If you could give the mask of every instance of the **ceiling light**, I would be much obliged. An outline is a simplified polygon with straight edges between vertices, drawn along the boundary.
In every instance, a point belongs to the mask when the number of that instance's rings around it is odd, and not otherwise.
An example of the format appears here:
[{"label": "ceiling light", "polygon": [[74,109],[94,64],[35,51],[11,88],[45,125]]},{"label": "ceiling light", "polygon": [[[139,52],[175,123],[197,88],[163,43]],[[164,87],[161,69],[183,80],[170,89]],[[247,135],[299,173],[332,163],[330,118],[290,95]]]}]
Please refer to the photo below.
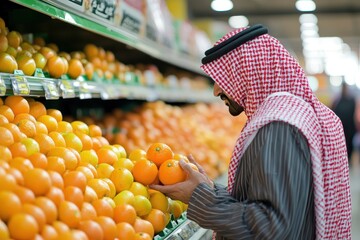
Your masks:
[{"label": "ceiling light", "polygon": [[312,23],[317,24],[318,20],[316,16],[317,15],[311,14],[301,14],[299,18],[299,20],[301,24],[308,23]]},{"label": "ceiling light", "polygon": [[228,11],[232,9],[233,7],[233,2],[230,0],[213,0],[211,3],[211,8],[215,11]]},{"label": "ceiling light", "polygon": [[242,16],[231,16],[228,21],[229,25],[233,28],[239,28],[248,26],[249,22],[247,17],[240,15]]},{"label": "ceiling light", "polygon": [[306,12],[314,11],[316,8],[316,3],[311,0],[298,0],[295,5],[297,10],[299,11]]}]

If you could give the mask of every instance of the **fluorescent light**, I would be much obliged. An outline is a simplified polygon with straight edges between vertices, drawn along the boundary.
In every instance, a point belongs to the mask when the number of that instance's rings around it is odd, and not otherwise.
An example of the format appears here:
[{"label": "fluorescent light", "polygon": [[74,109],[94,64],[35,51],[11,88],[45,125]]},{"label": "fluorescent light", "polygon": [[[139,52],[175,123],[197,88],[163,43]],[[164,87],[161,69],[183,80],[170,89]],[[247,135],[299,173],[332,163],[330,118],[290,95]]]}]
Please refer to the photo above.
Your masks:
[{"label": "fluorescent light", "polygon": [[248,17],[242,16],[231,16],[228,21],[229,25],[233,28],[239,28],[248,26],[249,22],[247,18]]},{"label": "fluorescent light", "polygon": [[307,12],[314,11],[316,8],[316,3],[311,0],[298,0],[295,5],[297,10],[303,12]]},{"label": "fluorescent light", "polygon": [[308,23],[312,23],[317,24],[318,20],[316,16],[317,15],[311,14],[301,14],[299,18],[299,20],[301,24]]},{"label": "fluorescent light", "polygon": [[211,8],[215,11],[228,11],[232,9],[233,7],[233,2],[230,0],[213,0],[211,3]]}]

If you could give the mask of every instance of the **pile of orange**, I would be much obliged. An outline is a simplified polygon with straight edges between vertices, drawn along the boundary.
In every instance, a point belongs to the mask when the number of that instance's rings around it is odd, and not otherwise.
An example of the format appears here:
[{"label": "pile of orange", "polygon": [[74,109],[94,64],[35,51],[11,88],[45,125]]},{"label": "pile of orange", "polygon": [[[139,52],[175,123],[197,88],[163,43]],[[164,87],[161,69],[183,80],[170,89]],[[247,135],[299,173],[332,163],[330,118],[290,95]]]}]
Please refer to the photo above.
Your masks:
[{"label": "pile of orange", "polygon": [[133,151],[128,155],[124,147],[118,144],[110,145],[99,126],[85,123],[81,121],[65,121],[60,111],[53,109],[46,109],[43,104],[30,98],[26,99],[20,96],[10,96],[0,100],[0,239],[130,239],[152,239],[156,233],[162,231],[170,220],[172,215],[177,219],[186,209],[186,205],[178,201],[172,200],[159,192],[149,189],[147,185],[162,179],[176,179],[174,172],[182,171],[181,167],[171,170],[162,170],[160,163],[176,156],[169,147],[161,143],[154,144],[146,151],[139,149]]}]

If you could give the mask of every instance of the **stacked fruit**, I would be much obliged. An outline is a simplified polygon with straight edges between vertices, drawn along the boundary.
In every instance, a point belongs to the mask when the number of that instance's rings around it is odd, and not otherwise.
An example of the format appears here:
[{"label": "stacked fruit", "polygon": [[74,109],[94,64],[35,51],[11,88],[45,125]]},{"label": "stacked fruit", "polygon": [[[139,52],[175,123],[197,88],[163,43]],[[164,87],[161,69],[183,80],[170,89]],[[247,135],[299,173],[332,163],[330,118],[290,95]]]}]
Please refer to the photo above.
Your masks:
[{"label": "stacked fruit", "polygon": [[215,103],[211,104],[200,103],[187,105],[183,107],[173,106],[160,101],[147,103],[132,111],[126,112],[116,109],[112,112],[96,122],[93,119],[97,116],[81,118],[83,121],[92,124],[94,123],[102,127],[104,135],[111,144],[120,144],[129,152],[137,148],[145,149],[153,142],[162,142],[166,143],[176,152],[185,155],[192,154],[196,160],[205,170],[210,177],[214,179],[226,171],[232,153],[233,147],[240,132],[245,123],[246,119],[245,115],[241,115],[237,117],[230,116],[226,107],[222,104]]},{"label": "stacked fruit", "polygon": [[157,176],[165,183],[170,180],[177,180],[170,171],[178,172],[180,168],[159,170],[148,158],[157,163],[164,152],[166,157],[181,158],[168,149],[157,153],[158,146],[166,146],[160,143],[146,151],[140,149],[132,151],[129,156],[121,145],[110,145],[102,135],[100,127],[96,125],[88,125],[80,121],[63,121],[61,112],[55,109],[46,109],[43,104],[32,99],[26,99],[20,96],[10,96],[0,100],[0,239],[39,239],[151,239],[157,233],[164,229],[171,217],[178,218],[187,207],[183,203],[166,198],[162,193],[148,189],[148,184],[156,182]]}]

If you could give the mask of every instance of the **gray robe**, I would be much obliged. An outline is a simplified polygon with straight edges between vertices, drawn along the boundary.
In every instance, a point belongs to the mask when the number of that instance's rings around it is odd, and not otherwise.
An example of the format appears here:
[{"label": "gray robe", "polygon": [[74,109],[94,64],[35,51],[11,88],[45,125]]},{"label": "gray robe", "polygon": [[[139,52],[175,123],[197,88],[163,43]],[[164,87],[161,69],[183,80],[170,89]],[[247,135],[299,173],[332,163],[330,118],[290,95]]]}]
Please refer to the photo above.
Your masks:
[{"label": "gray robe", "polygon": [[315,239],[315,221],[314,210],[312,170],[309,147],[305,138],[295,127],[283,122],[273,122],[260,129],[242,157],[235,178],[233,194],[229,194],[224,186],[216,184],[214,188],[204,183],[198,185],[192,194],[187,212],[187,217],[196,222],[202,227],[214,230],[217,234],[217,239],[270,239],[274,240],[287,239],[293,240],[298,239]]}]

